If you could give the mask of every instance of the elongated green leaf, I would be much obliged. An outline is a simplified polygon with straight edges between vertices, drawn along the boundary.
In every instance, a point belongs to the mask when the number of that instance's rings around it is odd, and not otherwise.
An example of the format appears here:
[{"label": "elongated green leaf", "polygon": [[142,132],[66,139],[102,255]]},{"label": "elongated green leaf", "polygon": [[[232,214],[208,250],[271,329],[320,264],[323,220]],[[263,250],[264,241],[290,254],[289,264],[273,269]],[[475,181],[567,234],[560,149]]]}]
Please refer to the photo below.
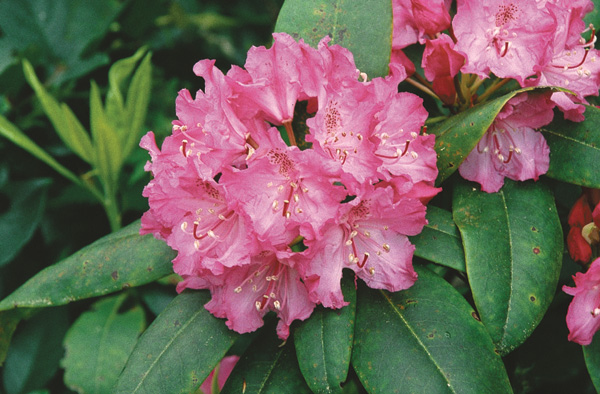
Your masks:
[{"label": "elongated green leaf", "polygon": [[296,353],[291,338],[284,342],[277,337],[274,324],[267,324],[261,330],[260,336],[254,341],[239,360],[222,390],[220,394],[231,394],[244,393],[264,394],[268,393],[277,394],[296,394],[311,393],[299,369]]},{"label": "elongated green leaf", "polygon": [[138,305],[122,313],[119,310],[127,297],[126,293],[116,296],[102,299],[92,306],[93,310],[84,313],[76,320],[67,333],[64,343],[66,353],[60,365],[65,369],[64,382],[69,388],[80,393],[93,394],[109,393],[115,383],[137,341],[138,336],[145,328],[144,310]]},{"label": "elongated green leaf", "polygon": [[4,117],[0,115],[0,134],[28,152],[48,165],[62,175],[76,184],[81,185],[81,180],[69,170],[56,161],[56,160],[34,142],[13,124]]},{"label": "elongated green leaf", "polygon": [[600,392],[600,336],[596,334],[591,344],[583,347],[583,352],[587,368],[592,381],[597,391]]},{"label": "elongated green leaf", "polygon": [[305,321],[299,323],[294,333],[294,340],[299,366],[302,373],[311,390],[316,393],[341,393],[341,388],[340,384],[345,381],[348,373],[354,335],[354,326],[356,310],[356,292],[354,284],[354,276],[352,271],[352,275],[345,275],[342,281],[342,288],[345,300],[351,303],[340,310],[326,309],[320,306],[316,308],[310,318]]},{"label": "elongated green leaf", "polygon": [[353,53],[357,67],[371,77],[379,77],[387,75],[390,58],[392,33],[392,6],[390,0],[373,0],[369,1],[355,0],[286,0],[281,9],[275,28],[275,32],[285,32],[298,39],[302,38],[311,46],[316,47],[319,41],[328,34],[331,38],[330,45],[338,44],[347,48]]},{"label": "elongated green leaf", "polygon": [[18,328],[8,352],[2,374],[6,394],[13,394],[28,393],[33,390],[43,388],[58,370],[60,358],[62,357],[62,342],[68,327],[68,314],[66,308],[54,308],[41,311],[29,320],[22,323]]},{"label": "elongated green leaf", "polygon": [[26,79],[35,92],[43,107],[46,114],[52,123],[57,133],[66,146],[88,163],[93,163],[94,159],[93,155],[92,146],[89,136],[83,127],[68,107],[64,104],[59,104],[44,88],[38,79],[32,66],[27,60],[23,60],[23,68]]},{"label": "elongated green leaf", "polygon": [[549,125],[543,128],[542,131],[550,149],[550,166],[546,175],[550,177],[574,184],[595,188],[600,188],[600,133],[598,133],[598,125],[600,121],[600,109],[592,106],[586,106],[585,121],[577,123],[565,120],[560,116],[555,116],[555,120]]},{"label": "elongated green leaf", "polygon": [[561,228],[552,194],[542,183],[506,181],[504,187],[497,193],[482,193],[473,183],[461,182],[455,186],[453,202],[454,219],[462,235],[466,260],[467,273],[475,304],[483,321],[501,353],[505,355],[524,342],[541,320],[554,296],[562,262],[563,241]]},{"label": "elongated green leaf", "polygon": [[33,235],[41,219],[45,208],[47,189],[50,183],[50,179],[44,178],[17,182],[1,188],[8,195],[11,200],[10,209],[5,213],[0,216],[0,266],[12,260]]},{"label": "elongated green leaf", "polygon": [[436,135],[435,149],[437,153],[437,165],[439,171],[436,184],[440,184],[458,169],[459,165],[464,161],[470,152],[474,149],[478,142],[491,125],[493,121],[508,101],[520,93],[538,91],[551,90],[555,88],[526,88],[514,91],[498,98],[475,106],[463,112],[453,116],[442,122],[437,123],[428,129],[428,133]]},{"label": "elongated green leaf", "polygon": [[512,391],[502,362],[487,331],[465,299],[451,286],[441,278],[425,268],[415,267],[419,276],[417,282],[408,290],[392,293],[360,287],[358,292],[356,329],[352,363],[361,381],[369,393],[508,393]]},{"label": "elongated green leaf", "polygon": [[131,75],[137,63],[147,50],[144,48],[140,48],[133,56],[119,60],[112,65],[109,71],[108,80],[109,78],[109,88],[106,100],[106,112],[121,116],[125,109],[125,102],[122,91],[123,91],[125,82]]},{"label": "elongated green leaf", "polygon": [[176,254],[162,241],[156,240],[150,235],[139,236],[140,223],[138,221],[95,242],[62,261],[41,271],[5,299],[0,302],[0,311],[18,307],[42,307],[60,305],[81,299],[93,297],[148,283],[172,273],[172,260]]},{"label": "elongated green leaf", "polygon": [[215,318],[203,306],[210,298],[207,291],[182,292],[157,318],[144,333],[138,342],[120,377],[114,392],[131,394],[140,393],[184,393],[193,392],[204,380],[223,357],[238,335],[226,327],[224,320]]},{"label": "elongated green leaf", "polygon": [[90,114],[94,151],[96,155],[96,166],[105,187],[111,190],[115,189],[119,173],[124,159],[121,142],[118,135],[114,120],[109,118],[104,110],[99,90],[96,84],[92,81],[90,95]]},{"label": "elongated green leaf", "polygon": [[127,100],[125,110],[125,116],[129,121],[127,128],[121,135],[124,146],[123,151],[125,156],[128,156],[139,140],[144,131],[143,127],[151,94],[152,71],[151,58],[151,53],[148,53],[144,58],[133,77],[127,93]]},{"label": "elongated green leaf", "polygon": [[416,246],[415,255],[462,272],[466,272],[465,258],[459,231],[454,222],[452,217],[452,213],[443,209],[433,206],[428,206],[427,211],[427,217],[428,223],[420,234],[409,238],[411,242]]}]

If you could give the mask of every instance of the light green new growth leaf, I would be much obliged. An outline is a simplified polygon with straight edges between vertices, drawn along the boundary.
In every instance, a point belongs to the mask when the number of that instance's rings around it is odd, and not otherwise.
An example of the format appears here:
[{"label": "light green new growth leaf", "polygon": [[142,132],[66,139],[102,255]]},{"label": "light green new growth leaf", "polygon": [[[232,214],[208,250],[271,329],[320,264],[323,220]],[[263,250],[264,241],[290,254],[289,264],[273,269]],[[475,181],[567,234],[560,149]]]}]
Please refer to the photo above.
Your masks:
[{"label": "light green new growth leaf", "polygon": [[109,118],[104,111],[99,90],[96,84],[92,81],[90,95],[90,114],[92,135],[94,143],[94,149],[97,157],[96,166],[105,188],[109,190],[114,190],[122,163],[121,148],[119,138]]},{"label": "light green new growth leaf", "polygon": [[145,120],[151,93],[151,73],[152,69],[151,62],[151,53],[148,53],[142,61],[132,79],[128,90],[125,111],[125,115],[129,122],[121,137],[124,146],[123,151],[126,158],[132,150],[139,142],[141,135],[146,131],[142,129]]},{"label": "light green new growth leaf", "polygon": [[126,293],[121,295],[102,299],[94,304],[91,311],[87,311],[80,316],[67,332],[64,343],[65,349],[65,355],[61,363],[65,370],[64,381],[69,388],[80,393],[93,394],[110,393],[116,381],[137,341],[138,337],[145,327],[144,310],[138,305],[122,313],[118,312],[127,298]]},{"label": "light green new growth leaf", "polygon": [[66,146],[88,163],[93,164],[94,160],[91,141],[87,132],[80,123],[66,104],[59,104],[57,100],[48,93],[38,79],[32,66],[27,60],[23,60],[23,68],[26,79],[35,92],[42,105],[43,109],[53,125],[57,133]]}]

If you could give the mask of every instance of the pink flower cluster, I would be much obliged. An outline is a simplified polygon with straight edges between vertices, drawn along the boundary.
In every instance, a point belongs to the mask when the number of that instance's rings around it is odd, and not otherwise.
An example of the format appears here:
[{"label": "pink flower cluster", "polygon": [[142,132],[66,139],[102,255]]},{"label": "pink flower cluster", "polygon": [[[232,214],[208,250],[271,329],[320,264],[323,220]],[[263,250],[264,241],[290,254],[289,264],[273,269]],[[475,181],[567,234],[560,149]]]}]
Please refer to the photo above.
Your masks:
[{"label": "pink flower cluster", "polygon": [[[549,98],[516,98],[506,106],[478,145],[459,169],[464,178],[481,183],[483,191],[496,192],[502,187],[504,176],[516,180],[536,179],[548,170],[549,150],[542,135],[534,130],[552,121],[552,107],[558,106],[568,120],[583,121],[585,96],[598,95],[600,84],[600,63],[595,45],[595,30],[586,26],[582,18],[594,8],[591,0],[523,0],[517,1],[495,0],[458,0],[455,16],[451,18],[449,12],[451,1],[393,0],[394,30],[392,62],[401,63],[408,71],[416,69],[401,50],[407,46],[418,42],[425,45],[422,62],[425,76],[431,83],[431,89],[447,108],[456,106],[461,97],[468,104],[477,98],[477,92],[491,72],[505,83],[512,79],[523,87],[540,86],[556,86],[571,90],[572,94],[554,92]],[[582,35],[590,30],[591,39],[585,40]]]},{"label": "pink flower cluster", "polygon": [[[194,65],[194,72],[205,80],[205,89],[194,96],[182,89],[176,101],[177,120],[173,122],[173,131],[159,149],[151,131],[140,142],[152,157],[145,168],[155,176],[143,191],[151,208],[142,218],[142,233],[154,233],[179,253],[173,262],[175,272],[184,278],[177,288],[210,289],[213,298],[205,307],[217,317],[226,318],[228,327],[242,334],[259,328],[266,313],[273,310],[280,319],[277,330],[280,338],[287,338],[292,320],[308,318],[316,304],[336,309],[346,305],[340,286],[343,269],[350,269],[371,287],[396,291],[410,287],[418,277],[412,267],[413,247],[406,236],[418,234],[425,224],[426,202],[440,190],[432,186],[437,174],[434,136],[420,132],[427,115],[420,98],[408,93],[398,93],[398,83],[407,76],[402,67],[392,65],[389,77],[369,80],[357,70],[351,53],[340,46],[329,46],[327,37],[315,49],[284,34],[275,34],[272,48],[250,48],[244,69],[234,66],[224,75],[211,60],[203,60]],[[297,102],[307,101],[306,137],[292,126]]]}]

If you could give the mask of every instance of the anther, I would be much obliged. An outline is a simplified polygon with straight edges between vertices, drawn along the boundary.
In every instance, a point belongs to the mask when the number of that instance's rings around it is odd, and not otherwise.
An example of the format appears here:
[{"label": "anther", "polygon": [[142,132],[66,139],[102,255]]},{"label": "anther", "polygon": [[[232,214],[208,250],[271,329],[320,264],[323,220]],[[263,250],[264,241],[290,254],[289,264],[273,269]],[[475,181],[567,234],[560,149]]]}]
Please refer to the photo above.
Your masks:
[{"label": "anther", "polygon": [[390,248],[391,249],[389,245],[390,244],[384,243],[382,246],[382,248],[385,250],[383,251],[390,252]]},{"label": "anther", "polygon": [[242,289],[242,287],[236,287],[234,290],[235,293],[241,293]]},{"label": "anther", "polygon": [[273,304],[275,308],[275,309],[279,310],[281,309],[281,305],[280,302],[281,301],[275,300]]}]

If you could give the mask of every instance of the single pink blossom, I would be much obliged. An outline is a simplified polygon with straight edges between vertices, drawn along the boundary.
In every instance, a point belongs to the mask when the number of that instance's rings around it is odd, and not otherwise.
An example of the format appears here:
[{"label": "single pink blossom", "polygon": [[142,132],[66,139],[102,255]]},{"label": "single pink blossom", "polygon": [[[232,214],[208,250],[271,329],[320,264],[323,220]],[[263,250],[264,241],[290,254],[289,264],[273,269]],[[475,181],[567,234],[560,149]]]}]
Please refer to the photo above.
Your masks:
[{"label": "single pink blossom", "polygon": [[438,33],[446,29],[450,26],[451,19],[448,11],[450,6],[450,1],[438,0],[392,0],[393,20],[393,38],[392,45],[393,49],[401,49],[417,42],[424,43],[425,38],[434,36]]},{"label": "single pink blossom", "polygon": [[600,286],[600,257],[592,262],[586,273],[578,273],[573,276],[575,287],[563,286],[563,291],[574,297],[569,306],[566,319],[569,330],[568,340],[584,345],[589,345],[592,341],[594,335],[600,327]]},{"label": "single pink blossom", "polygon": [[467,60],[461,71],[476,74],[482,78],[487,78],[490,71],[500,78],[513,78],[520,82],[534,74],[537,66],[545,64],[552,56],[552,42],[557,24],[552,14],[545,7],[539,7],[535,0],[518,1],[493,0],[484,2],[477,0],[458,0],[457,11],[452,24],[457,41],[456,50],[465,54]]},{"label": "single pink blossom", "polygon": [[212,300],[204,307],[216,316],[228,319],[226,323],[229,328],[240,333],[252,332],[263,325],[263,316],[269,311],[275,312],[280,319],[277,328],[278,336],[285,340],[289,335],[289,328],[293,320],[304,320],[310,316],[315,304],[309,300],[306,288],[300,279],[298,272],[285,261],[279,259],[273,253],[263,252],[254,256],[251,263],[247,265],[229,268],[220,277],[214,278],[208,277],[208,281],[213,281],[216,285],[211,286]]},{"label": "single pink blossom", "polygon": [[534,130],[550,123],[554,115],[552,109],[554,105],[546,94],[534,95],[525,93],[517,96],[509,101],[498,115],[477,145],[460,166],[458,171],[466,179],[480,183],[483,191],[490,192],[496,192],[502,187],[505,177],[515,180],[537,179],[549,169],[549,149],[541,133]]},{"label": "single pink blossom", "polygon": [[417,280],[417,275],[412,266],[414,247],[408,240],[407,235],[414,235],[419,233],[427,222],[425,218],[425,207],[420,201],[406,198],[393,202],[394,193],[390,188],[377,188],[360,199],[356,199],[342,206],[342,214],[338,222],[332,221],[322,238],[306,239],[305,243],[310,252],[305,264],[299,266],[310,294],[311,300],[322,304],[327,307],[339,308],[345,305],[340,285],[343,268],[350,268],[371,287],[393,291],[409,288]]}]

